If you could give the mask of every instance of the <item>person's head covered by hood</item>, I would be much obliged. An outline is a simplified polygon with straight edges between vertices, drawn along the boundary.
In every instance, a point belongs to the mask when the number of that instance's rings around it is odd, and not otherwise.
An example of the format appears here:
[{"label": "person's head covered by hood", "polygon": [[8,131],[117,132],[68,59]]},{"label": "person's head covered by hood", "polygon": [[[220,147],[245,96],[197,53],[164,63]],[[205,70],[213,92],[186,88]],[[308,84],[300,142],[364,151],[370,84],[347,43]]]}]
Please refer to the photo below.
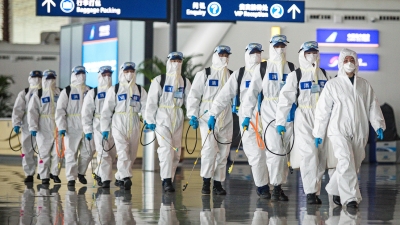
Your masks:
[{"label": "person's head covered by hood", "polygon": [[81,66],[77,66],[72,69],[71,80],[71,84],[76,85],[85,85],[86,79],[86,75],[87,71],[86,71],[85,67]]},{"label": "person's head covered by hood", "polygon": [[338,66],[339,70],[338,72],[338,76],[347,76],[350,78],[358,74],[359,68],[357,53],[354,51],[346,48],[341,50],[338,61]]},{"label": "person's head covered by hood", "polygon": [[41,88],[42,76],[43,76],[42,71],[36,70],[34,70],[29,73],[28,83],[29,81],[30,88]]},{"label": "person's head covered by hood", "polygon": [[53,70],[45,70],[43,73],[42,84],[42,88],[45,90],[54,90],[56,87],[56,79],[57,75],[55,71]]},{"label": "person's head covered by hood", "polygon": [[182,66],[183,58],[183,53],[179,52],[173,52],[169,53],[166,67],[166,71],[167,75],[181,75]]},{"label": "person's head covered by hood", "polygon": [[112,84],[112,77],[113,71],[111,66],[103,66],[99,68],[98,75],[98,87],[99,89],[103,89],[107,90]]},{"label": "person's head covered by hood", "polygon": [[136,83],[136,64],[133,62],[125,62],[121,65],[120,69],[119,80],[119,82],[123,83],[125,82],[130,84],[132,83]]},{"label": "person's head covered by hood", "polygon": [[287,37],[284,35],[275,35],[271,38],[269,48],[269,60],[280,62],[285,62],[286,60],[286,47],[287,43],[290,43],[287,41]]},{"label": "person's head covered by hood", "polygon": [[223,45],[218,45],[214,50],[213,56],[212,59],[212,66],[218,69],[223,67],[227,67],[227,66],[229,62],[229,57],[231,53],[231,49],[229,46]]},{"label": "person's head covered by hood", "polygon": [[261,52],[265,50],[262,49],[262,45],[258,43],[250,43],[246,46],[245,53],[245,65],[247,69],[250,69],[257,65],[261,62]]},{"label": "person's head covered by hood", "polygon": [[318,43],[314,41],[308,41],[303,43],[300,47],[299,54],[299,59],[300,67],[306,69],[312,67],[319,67],[320,54],[319,53]]}]

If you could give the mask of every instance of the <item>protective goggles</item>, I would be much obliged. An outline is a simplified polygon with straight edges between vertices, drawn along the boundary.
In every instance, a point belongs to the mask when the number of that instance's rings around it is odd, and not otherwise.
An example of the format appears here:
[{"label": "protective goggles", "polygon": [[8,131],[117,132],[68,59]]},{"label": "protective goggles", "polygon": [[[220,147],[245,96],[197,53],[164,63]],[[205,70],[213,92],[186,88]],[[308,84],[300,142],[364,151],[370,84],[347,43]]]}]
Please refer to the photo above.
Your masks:
[{"label": "protective goggles", "polygon": [[125,70],[130,70],[128,69],[135,70],[135,66],[136,66],[134,62],[126,62],[121,65],[121,69],[124,71]]},{"label": "protective goggles", "polygon": [[249,50],[251,55],[253,53],[256,51],[262,52],[263,51],[262,49],[262,45],[258,43],[251,43],[246,46],[246,51]]},{"label": "protective goggles", "polygon": [[46,79],[56,79],[56,75],[57,76],[55,71],[51,70],[45,70],[43,73],[43,77]]},{"label": "protective goggles", "polygon": [[216,47],[214,51],[215,52],[219,54],[232,54],[231,52],[231,48],[228,46],[222,45],[220,45]]},{"label": "protective goggles", "polygon": [[183,53],[179,52],[171,52],[168,56],[167,58],[171,60],[183,60]]},{"label": "protective goggles", "polygon": [[286,43],[290,43],[288,42],[286,36],[284,35],[276,35],[272,37],[270,43],[274,45],[272,46],[274,46],[279,43],[284,43],[282,44],[286,45]]},{"label": "protective goggles", "polygon": [[309,41],[304,43],[303,43],[300,50],[299,51],[299,52],[303,50],[305,51],[303,52],[312,51],[319,51],[318,47],[318,43],[314,41]]},{"label": "protective goggles", "polygon": [[85,74],[87,72],[85,68],[86,67],[81,66],[77,66],[73,68],[72,71],[75,75],[79,74],[83,74],[81,73]]},{"label": "protective goggles", "polygon": [[111,73],[112,74],[113,73],[112,68],[111,66],[103,66],[99,68],[99,73],[102,74],[107,73]]},{"label": "protective goggles", "polygon": [[31,77],[38,77],[42,78],[43,74],[42,76],[42,71],[36,70],[32,71],[31,71],[29,75]]}]

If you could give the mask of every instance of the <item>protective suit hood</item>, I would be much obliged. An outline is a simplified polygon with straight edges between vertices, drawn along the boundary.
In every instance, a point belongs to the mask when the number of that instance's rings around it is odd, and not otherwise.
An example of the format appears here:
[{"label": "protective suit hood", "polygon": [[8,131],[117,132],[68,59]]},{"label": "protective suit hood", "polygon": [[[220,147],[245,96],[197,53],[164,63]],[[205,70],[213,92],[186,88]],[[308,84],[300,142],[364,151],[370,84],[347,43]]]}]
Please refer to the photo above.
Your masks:
[{"label": "protective suit hood", "polygon": [[29,87],[31,88],[35,88],[40,89],[42,86],[42,78],[38,77],[28,77]]},{"label": "protective suit hood", "polygon": [[120,70],[119,75],[119,82],[121,83],[125,83],[129,84],[136,83],[136,70],[133,74],[132,78],[130,82],[127,80],[123,71],[124,70]]},{"label": "protective suit hood", "polygon": [[78,79],[78,76],[79,75],[77,75],[74,73],[72,73],[71,76],[71,84],[74,85],[85,85],[86,79],[86,74],[80,74],[79,76],[81,76],[85,77],[82,79]]},{"label": "protective suit hood", "polygon": [[359,70],[359,64],[357,55],[358,54],[354,51],[346,48],[341,50],[338,61],[338,66],[339,70],[338,72],[338,76],[348,76],[345,71],[344,68],[344,60],[346,56],[351,56],[354,58],[355,62],[355,70],[353,71],[355,75],[357,75]]},{"label": "protective suit hood", "polygon": [[42,88],[45,90],[55,90],[56,86],[56,79],[42,79]]},{"label": "protective suit hood", "polygon": [[[312,63],[307,60],[305,56],[305,51],[303,50],[302,49],[299,53],[299,58],[300,68],[304,68],[305,69],[313,67]],[[320,64],[320,54],[318,50],[317,55],[317,59],[315,63],[313,64],[315,64],[315,68],[318,68]]]},{"label": "protective suit hood", "polygon": [[269,60],[271,60],[277,62],[286,62],[286,52],[281,53],[283,54],[278,54],[276,50],[273,45],[275,44],[271,43],[270,42],[269,49]]},{"label": "protective suit hood", "polygon": [[229,58],[225,57],[222,58],[226,58],[226,62],[223,62],[221,59],[221,58],[217,52],[215,52],[212,57],[212,66],[217,69],[220,69],[227,66],[229,61]]},{"label": "protective suit hood", "polygon": [[99,71],[98,76],[98,89],[101,90],[108,90],[108,89],[112,84],[112,75],[111,77],[105,76],[107,77],[103,77],[101,73]]},{"label": "protective suit hood", "polygon": [[179,62],[171,62],[169,58],[167,61],[166,70],[167,75],[176,75],[180,76],[181,75],[182,67],[182,62],[178,63]]},{"label": "protective suit hood", "polygon": [[245,55],[245,63],[246,69],[251,69],[256,66],[261,62],[261,58],[257,59],[254,58],[256,54],[257,53],[251,54],[250,55],[250,50],[246,50]]}]

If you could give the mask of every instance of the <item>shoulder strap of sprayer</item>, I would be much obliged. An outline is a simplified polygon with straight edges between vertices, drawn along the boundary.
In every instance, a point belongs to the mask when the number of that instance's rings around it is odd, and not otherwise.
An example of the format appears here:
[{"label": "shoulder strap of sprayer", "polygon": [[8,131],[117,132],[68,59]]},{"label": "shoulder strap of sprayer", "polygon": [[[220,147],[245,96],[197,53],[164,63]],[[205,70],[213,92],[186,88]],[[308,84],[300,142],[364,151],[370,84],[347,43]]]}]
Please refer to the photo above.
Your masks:
[{"label": "shoulder strap of sprayer", "polygon": [[244,75],[245,69],[245,67],[241,67],[239,70],[239,72],[237,82],[237,88],[238,86],[236,93],[237,102],[236,103],[236,107],[239,107],[240,105],[240,89],[242,80]]}]

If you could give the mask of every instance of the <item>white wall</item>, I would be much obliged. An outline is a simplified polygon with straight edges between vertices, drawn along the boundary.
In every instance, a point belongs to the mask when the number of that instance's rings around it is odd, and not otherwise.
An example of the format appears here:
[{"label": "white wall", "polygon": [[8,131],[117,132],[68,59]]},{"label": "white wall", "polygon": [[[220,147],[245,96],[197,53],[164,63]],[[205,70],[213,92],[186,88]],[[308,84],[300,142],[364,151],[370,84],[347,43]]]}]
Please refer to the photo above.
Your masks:
[{"label": "white wall", "polygon": [[[191,35],[200,31],[204,31],[208,34],[219,33],[224,32],[223,37],[214,44],[223,44],[231,46],[233,54],[231,55],[229,64],[231,69],[235,70],[244,65],[244,50],[246,45],[251,42],[256,42],[261,43],[266,51],[262,54],[264,58],[268,58],[268,45],[270,37],[270,29],[273,25],[281,27],[281,33],[286,35],[290,43],[287,48],[287,59],[298,65],[298,57],[297,53],[300,46],[303,42],[316,39],[316,28],[323,28],[377,29],[380,33],[380,46],[377,48],[352,48],[359,53],[375,53],[379,54],[380,59],[380,70],[376,72],[363,72],[359,74],[370,82],[375,91],[379,101],[382,105],[385,102],[391,105],[394,109],[396,116],[397,129],[400,131],[400,59],[399,55],[400,51],[399,36],[400,38],[400,21],[381,21],[371,22],[370,18],[377,18],[381,15],[400,16],[400,1],[396,0],[356,0],[350,1],[308,0],[306,3],[306,23],[291,23],[245,22],[239,22],[231,25],[229,29],[221,30],[218,26],[214,26],[214,29],[205,29],[205,27],[213,27],[213,23],[183,23],[178,25],[178,49],[189,49],[193,48],[197,49],[199,53],[204,55],[202,59],[207,67],[211,64],[210,58],[214,47],[209,47],[209,41],[198,35]],[[159,32],[160,28],[156,28],[155,42],[154,49],[155,55],[165,57],[165,49],[168,49],[168,32]],[[333,16],[343,16],[344,15],[364,15],[367,19],[364,21],[344,21],[340,23],[334,23]],[[332,20],[312,20],[307,18],[311,14],[323,14],[331,15]],[[320,52],[338,52],[343,48],[321,47]],[[184,34],[179,31],[181,26],[192,31],[188,34]],[[328,72],[332,76],[336,74],[333,72]],[[183,43],[190,43],[191,46],[187,46]],[[162,29],[167,30],[167,24]],[[163,49],[162,53],[159,49]]]}]

